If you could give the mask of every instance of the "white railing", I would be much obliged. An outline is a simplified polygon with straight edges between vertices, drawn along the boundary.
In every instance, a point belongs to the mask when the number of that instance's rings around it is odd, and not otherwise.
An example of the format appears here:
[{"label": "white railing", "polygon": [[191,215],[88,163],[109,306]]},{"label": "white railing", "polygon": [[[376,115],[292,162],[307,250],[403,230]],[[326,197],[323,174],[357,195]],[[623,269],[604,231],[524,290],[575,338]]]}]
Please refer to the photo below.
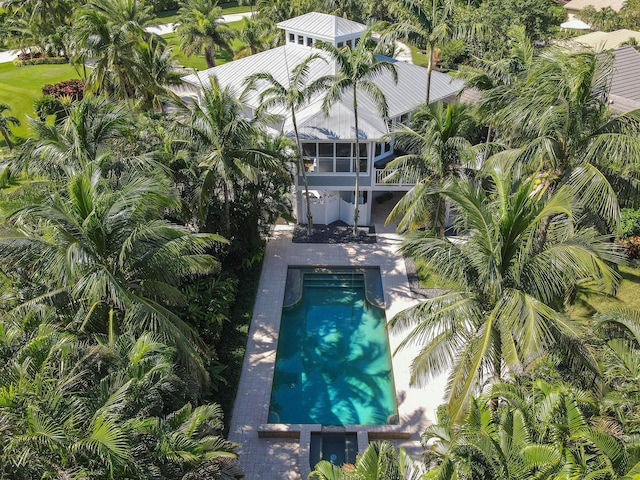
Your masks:
[{"label": "white railing", "polygon": [[408,174],[397,176],[391,181],[387,180],[395,171],[386,171],[383,169],[374,169],[375,177],[375,186],[397,186],[401,187],[406,186],[413,186],[420,181],[417,174]]}]

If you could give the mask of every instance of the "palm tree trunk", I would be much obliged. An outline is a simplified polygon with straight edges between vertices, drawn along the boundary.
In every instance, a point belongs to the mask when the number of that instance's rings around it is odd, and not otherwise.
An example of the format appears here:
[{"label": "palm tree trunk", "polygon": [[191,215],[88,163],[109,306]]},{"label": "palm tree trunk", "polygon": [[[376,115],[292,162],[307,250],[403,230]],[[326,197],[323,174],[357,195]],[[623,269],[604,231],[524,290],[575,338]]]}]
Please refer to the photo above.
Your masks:
[{"label": "palm tree trunk", "polygon": [[225,232],[227,236],[229,236],[231,227],[230,224],[230,209],[229,190],[228,185],[226,181],[223,182],[224,201],[224,205],[225,227]]},{"label": "palm tree trunk", "polygon": [[208,68],[212,68],[216,66],[215,61],[215,54],[212,48],[210,47],[205,47],[204,54],[205,52],[205,58],[207,65]]},{"label": "palm tree trunk", "polygon": [[353,103],[355,127],[356,139],[356,150],[354,153],[356,168],[355,195],[354,219],[353,230],[353,236],[357,236],[358,229],[359,211],[360,174],[359,145],[359,129],[358,118],[357,91],[356,85],[354,83],[353,90]]},{"label": "palm tree trunk", "polygon": [[430,42],[427,47],[427,55],[428,59],[427,66],[427,71],[426,94],[426,104],[429,104],[430,100],[430,90],[431,80],[433,65],[433,47]]},{"label": "palm tree trunk", "polygon": [[6,143],[10,151],[11,150],[13,149],[13,145],[7,133],[4,129],[1,129],[0,132]]},{"label": "palm tree trunk", "polygon": [[309,190],[308,181],[304,164],[302,148],[301,147],[295,114],[295,109],[291,106],[292,120],[297,148],[299,167],[302,175],[305,191],[306,214],[307,218],[307,234],[310,236],[313,230],[312,216],[311,211],[309,197]]}]

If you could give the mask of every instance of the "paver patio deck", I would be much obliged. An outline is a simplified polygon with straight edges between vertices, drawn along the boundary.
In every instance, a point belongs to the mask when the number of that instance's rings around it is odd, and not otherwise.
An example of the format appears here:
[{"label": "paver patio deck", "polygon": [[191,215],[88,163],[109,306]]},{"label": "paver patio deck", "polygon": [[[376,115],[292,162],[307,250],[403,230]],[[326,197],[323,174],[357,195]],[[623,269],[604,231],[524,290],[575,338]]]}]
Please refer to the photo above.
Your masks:
[{"label": "paver patio deck", "polygon": [[[240,463],[248,479],[285,480],[305,480],[310,470],[307,449],[310,427],[302,427],[301,438],[265,438],[258,435],[259,425],[267,424],[270,397],[285,284],[288,266],[380,266],[387,319],[415,303],[408,284],[404,259],[398,251],[401,241],[400,237],[381,224],[375,226],[378,232],[378,243],[370,245],[344,244],[307,244],[291,243],[291,227],[278,227],[268,243],[256,299],[242,374],[231,420],[230,440],[240,443]],[[419,440],[420,433],[433,421],[435,408],[442,402],[444,378],[437,378],[426,388],[409,388],[409,365],[417,352],[407,349],[395,355],[392,360],[401,429],[411,432],[408,439],[393,441],[398,446],[404,446],[416,459],[422,451]],[[359,452],[366,446],[367,436],[366,430],[376,430],[375,426],[358,428]],[[392,352],[402,339],[402,335],[388,335]],[[386,425],[377,428],[378,434],[384,435]]]}]

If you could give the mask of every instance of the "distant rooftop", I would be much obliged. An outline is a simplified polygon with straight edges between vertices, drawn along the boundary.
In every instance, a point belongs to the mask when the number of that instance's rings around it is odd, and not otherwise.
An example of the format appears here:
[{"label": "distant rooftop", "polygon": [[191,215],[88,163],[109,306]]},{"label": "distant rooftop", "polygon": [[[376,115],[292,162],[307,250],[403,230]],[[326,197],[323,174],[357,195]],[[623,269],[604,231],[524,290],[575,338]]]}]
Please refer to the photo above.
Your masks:
[{"label": "distant rooftop", "polygon": [[573,38],[571,41],[591,48],[598,51],[601,50],[609,50],[618,48],[624,43],[628,42],[630,38],[633,38],[640,42],[640,32],[626,29],[623,29],[612,32],[594,32]]},{"label": "distant rooftop", "polygon": [[318,37],[329,39],[336,39],[341,37],[348,36],[365,31],[367,26],[354,21],[328,14],[316,12],[312,12],[278,23],[277,26],[282,29],[297,33],[303,33]]},{"label": "distant rooftop", "polygon": [[611,83],[610,97],[611,107],[618,112],[624,112],[640,108],[640,83],[637,78],[640,78],[640,53],[630,46],[625,46],[614,51],[614,71]]},{"label": "distant rooftop", "polygon": [[607,7],[613,8],[612,9],[617,12],[620,11],[626,0],[572,0],[564,5],[564,8],[569,11],[579,11],[583,9],[588,6],[593,6],[596,10],[600,10]]}]

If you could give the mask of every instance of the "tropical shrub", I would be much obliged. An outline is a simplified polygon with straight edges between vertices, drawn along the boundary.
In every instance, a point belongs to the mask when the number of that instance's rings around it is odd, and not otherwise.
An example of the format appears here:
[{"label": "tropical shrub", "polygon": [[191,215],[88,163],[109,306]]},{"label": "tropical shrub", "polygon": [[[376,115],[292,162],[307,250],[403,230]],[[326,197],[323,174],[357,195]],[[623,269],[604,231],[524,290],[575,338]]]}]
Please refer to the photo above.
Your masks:
[{"label": "tropical shrub", "polygon": [[77,79],[69,79],[53,84],[45,84],[42,88],[43,95],[58,98],[65,96],[69,96],[76,101],[82,100],[84,95],[85,81]]},{"label": "tropical shrub", "polygon": [[23,61],[16,59],[12,62],[18,67],[34,65],[51,64],[65,64],[69,62],[68,58],[60,57],[42,57],[38,58],[34,58]]},{"label": "tropical shrub", "polygon": [[457,64],[464,63],[468,58],[468,48],[465,41],[461,39],[457,39],[446,43],[440,48],[439,55],[439,65],[444,68],[451,69],[455,68]]}]

